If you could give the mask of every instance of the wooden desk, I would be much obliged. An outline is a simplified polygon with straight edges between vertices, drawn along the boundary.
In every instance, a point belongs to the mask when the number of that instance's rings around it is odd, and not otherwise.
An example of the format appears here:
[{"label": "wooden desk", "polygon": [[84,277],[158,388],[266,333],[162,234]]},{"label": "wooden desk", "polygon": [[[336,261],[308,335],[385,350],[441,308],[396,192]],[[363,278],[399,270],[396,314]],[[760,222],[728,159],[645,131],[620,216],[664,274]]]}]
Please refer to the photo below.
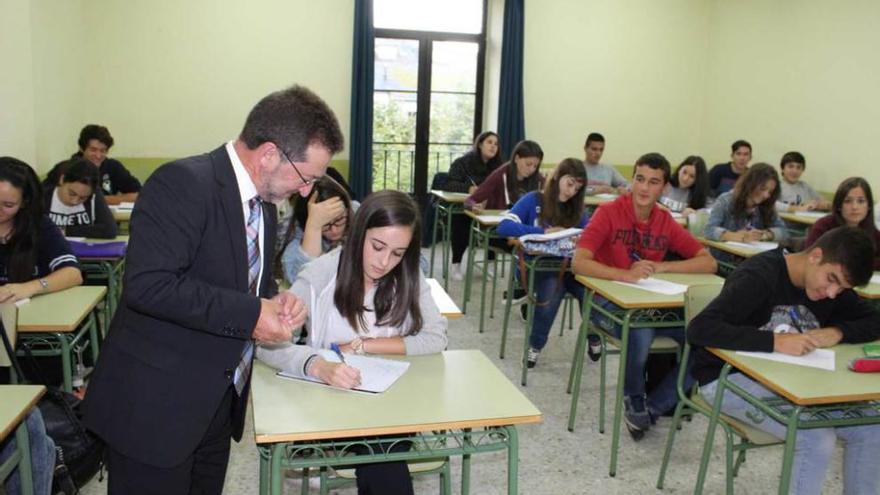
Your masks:
[{"label": "wooden desk", "polygon": [[[619,444],[620,424],[622,413],[628,342],[630,331],[642,328],[668,328],[683,327],[685,324],[681,310],[684,306],[684,294],[666,295],[622,285],[612,281],[579,275],[575,278],[588,289],[588,293],[583,308],[583,314],[569,379],[569,387],[572,394],[568,427],[569,431],[573,431],[576,416],[579,392],[591,312],[596,310],[621,326],[618,376],[615,399],[610,466],[609,474],[615,477]],[[723,279],[712,274],[684,274],[665,273],[655,275],[656,278],[690,286],[699,285],[723,284]],[[615,313],[593,304],[595,294],[600,295],[622,308],[623,312]],[[600,410],[600,432],[604,430],[604,406]],[[601,377],[600,395],[604,404],[604,372]],[[605,352],[601,358],[605,360]]]},{"label": "wooden desk", "polygon": [[1,385],[0,390],[0,442],[4,441],[14,429],[15,431],[16,449],[12,456],[0,465],[0,484],[4,481],[15,468],[19,468],[22,490],[24,494],[33,494],[33,476],[30,452],[30,443],[25,418],[35,406],[46,390],[43,385]]},{"label": "wooden desk", "polygon": [[[508,450],[508,493],[517,493],[518,445],[516,425],[542,422],[542,413],[478,350],[462,350],[423,356],[407,356],[412,366],[386,393],[367,396],[301,381],[277,378],[274,370],[259,362],[255,363],[252,379],[254,431],[260,454],[260,492],[277,494],[281,492],[283,470],[358,464],[379,461],[436,458],[462,454],[462,494],[468,493],[470,454]],[[405,452],[381,453],[370,456],[335,456],[355,444],[367,444],[365,437],[375,435],[399,435],[418,444],[418,448]],[[395,440],[386,437],[380,440],[386,444]],[[413,438],[405,435],[421,433]]]},{"label": "wooden desk", "polygon": [[604,193],[606,194],[586,195],[584,197],[584,202],[587,207],[594,208],[600,205],[616,200],[620,196],[616,194]]},{"label": "wooden desk", "polygon": [[[80,256],[78,257],[84,272],[84,276],[93,280],[106,281],[108,290],[105,298],[104,317],[105,325],[109,325],[116,310],[120,299],[125,265],[125,257],[92,257]],[[129,243],[129,235],[119,235],[112,239],[99,239],[93,238],[75,239],[93,245],[119,242]]]},{"label": "wooden desk", "polygon": [[465,210],[463,204],[470,194],[449,192],[437,190],[431,190],[430,194],[437,198],[432,236],[430,264],[430,277],[434,277],[434,270],[435,248],[438,241],[437,236],[438,228],[443,230],[442,238],[443,246],[442,248],[443,268],[442,276],[444,281],[443,285],[444,289],[448,290],[449,266],[449,261],[451,249],[450,243],[453,215],[460,214]]},{"label": "wooden desk", "polygon": [[[861,344],[842,344],[832,348],[835,352],[835,371],[830,371],[760,359],[741,355],[733,351],[714,349],[708,350],[726,362],[718,379],[717,389],[704,446],[695,492],[701,494],[708,466],[708,455],[711,450],[725,388],[747,400],[767,416],[787,426],[786,442],[779,488],[779,494],[788,494],[797,428],[820,428],[880,424],[880,406],[869,401],[880,401],[880,389],[876,375],[850,372],[847,367],[851,360],[864,355]],[[727,379],[730,372],[734,367],[780,396],[784,397],[787,401],[769,400],[755,397]],[[846,410],[845,419],[831,417],[827,413],[833,410]]]},{"label": "wooden desk", "polygon": [[802,225],[809,227],[813,225],[821,218],[828,215],[830,212],[819,212],[812,211],[808,212],[799,212],[795,213],[785,212],[777,212],[780,218],[786,221]]},{"label": "wooden desk", "polygon": [[[76,347],[85,340],[89,343],[93,358],[97,359],[99,350],[98,337],[98,320],[96,316],[96,306],[106,294],[108,288],[97,286],[78,286],[54,293],[36,296],[27,303],[20,307],[18,314],[18,329],[19,337],[28,342],[35,356],[61,356],[64,381],[63,386],[65,391],[72,392],[73,354]],[[24,356],[24,352],[19,350],[18,355]]]},{"label": "wooden desk", "polygon": [[449,319],[459,319],[462,315],[461,311],[446,291],[442,287],[436,279],[427,279],[428,284],[430,285],[431,293],[433,299],[437,305],[440,312],[443,316]]},{"label": "wooden desk", "polygon": [[[495,234],[495,230],[501,221],[501,216],[508,210],[484,210],[479,214],[466,209],[465,215],[472,219],[469,231],[468,253],[468,260],[464,282],[462,306],[462,311],[466,313],[467,307],[472,291],[473,275],[474,268],[479,262],[482,271],[480,312],[478,332],[484,332],[486,293],[486,284],[489,277],[489,264],[490,240],[499,237]],[[490,317],[494,316],[497,273],[497,265],[493,260],[492,289],[492,296],[490,300]],[[481,262],[476,261],[476,255],[478,251],[483,251],[483,258]]]}]

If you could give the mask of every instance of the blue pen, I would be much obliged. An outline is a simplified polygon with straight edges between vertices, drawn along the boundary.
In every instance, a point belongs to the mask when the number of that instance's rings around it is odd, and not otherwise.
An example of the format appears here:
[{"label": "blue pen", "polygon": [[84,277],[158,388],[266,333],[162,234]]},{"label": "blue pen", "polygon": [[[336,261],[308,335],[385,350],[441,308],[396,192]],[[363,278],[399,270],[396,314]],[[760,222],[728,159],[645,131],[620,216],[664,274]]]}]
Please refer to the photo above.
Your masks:
[{"label": "blue pen", "polygon": [[346,361],[337,343],[332,343],[330,347],[333,352],[335,352],[340,359],[342,363],[346,364]]},{"label": "blue pen", "polygon": [[803,330],[800,325],[800,316],[795,306],[789,307],[789,315],[792,320],[794,327],[799,333],[803,333]]}]

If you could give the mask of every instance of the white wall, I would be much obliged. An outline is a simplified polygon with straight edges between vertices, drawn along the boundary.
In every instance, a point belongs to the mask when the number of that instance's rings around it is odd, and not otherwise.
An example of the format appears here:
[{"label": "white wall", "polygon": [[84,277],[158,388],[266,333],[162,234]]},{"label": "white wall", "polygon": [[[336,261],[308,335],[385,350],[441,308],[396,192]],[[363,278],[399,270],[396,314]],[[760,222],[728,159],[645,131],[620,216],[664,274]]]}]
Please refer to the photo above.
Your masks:
[{"label": "white wall", "polygon": [[631,164],[643,153],[659,150],[674,163],[694,152],[700,144],[700,125],[704,96],[703,80],[706,67],[708,4],[702,0],[625,1],[546,0],[526,3],[525,30],[525,112],[527,136],[541,144],[545,152],[545,161],[557,162],[566,157],[583,158],[584,137],[591,131],[601,132],[607,138],[604,161],[617,164]]},{"label": "white wall", "polygon": [[729,146],[735,139],[745,138],[753,144],[754,158],[778,166],[782,153],[793,150],[801,151],[807,158],[806,180],[819,190],[834,191],[841,180],[849,176],[862,175],[872,184],[880,184],[880,169],[874,161],[880,118],[880,68],[876,52],[880,39],[877,23],[880,18],[880,3],[866,0],[847,0],[839,2],[822,2],[745,0],[736,2],[713,0],[709,22],[711,43],[709,47],[705,89],[705,111],[702,117],[703,135],[700,148],[707,160],[720,161],[729,155]]},{"label": "white wall", "polygon": [[34,129],[34,101],[30,11],[30,4],[16,0],[0,0],[0,59],[3,69],[2,83],[0,81],[0,155],[16,157],[33,164],[36,157],[36,149]]},{"label": "white wall", "polygon": [[113,153],[122,156],[183,156],[208,150],[238,135],[250,108],[264,95],[296,83],[309,87],[325,99],[337,115],[347,138],[349,118],[353,13],[351,0],[263,0],[256,2],[201,0],[127,0],[85,0],[84,22],[88,31],[85,44],[87,93],[90,103],[83,119],[108,125],[118,143]]}]

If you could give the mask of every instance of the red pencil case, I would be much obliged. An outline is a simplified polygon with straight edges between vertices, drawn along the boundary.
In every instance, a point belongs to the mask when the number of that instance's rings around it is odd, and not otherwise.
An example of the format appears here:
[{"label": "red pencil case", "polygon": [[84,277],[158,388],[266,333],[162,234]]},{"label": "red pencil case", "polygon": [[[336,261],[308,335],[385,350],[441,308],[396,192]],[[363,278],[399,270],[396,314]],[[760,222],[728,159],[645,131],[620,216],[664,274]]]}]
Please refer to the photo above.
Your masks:
[{"label": "red pencil case", "polygon": [[874,357],[864,357],[855,359],[850,363],[849,368],[852,371],[865,373],[872,372],[880,372],[880,358]]}]

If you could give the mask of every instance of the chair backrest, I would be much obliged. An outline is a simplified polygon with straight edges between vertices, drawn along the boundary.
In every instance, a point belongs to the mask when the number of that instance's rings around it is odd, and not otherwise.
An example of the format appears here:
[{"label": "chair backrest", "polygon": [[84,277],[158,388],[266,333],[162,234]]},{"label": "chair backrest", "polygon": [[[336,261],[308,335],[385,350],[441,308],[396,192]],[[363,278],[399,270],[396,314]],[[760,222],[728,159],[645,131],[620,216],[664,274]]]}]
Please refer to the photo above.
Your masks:
[{"label": "chair backrest", "polygon": [[721,292],[722,284],[711,284],[709,285],[697,285],[688,287],[685,296],[685,318],[687,325],[698,314]]},{"label": "chair backrest", "polygon": [[[17,327],[17,320],[18,308],[14,303],[8,302],[0,304],[0,328],[0,332],[5,332],[11,347],[14,351],[16,345]],[[12,363],[4,345],[0,345],[0,367],[10,367]]]}]

